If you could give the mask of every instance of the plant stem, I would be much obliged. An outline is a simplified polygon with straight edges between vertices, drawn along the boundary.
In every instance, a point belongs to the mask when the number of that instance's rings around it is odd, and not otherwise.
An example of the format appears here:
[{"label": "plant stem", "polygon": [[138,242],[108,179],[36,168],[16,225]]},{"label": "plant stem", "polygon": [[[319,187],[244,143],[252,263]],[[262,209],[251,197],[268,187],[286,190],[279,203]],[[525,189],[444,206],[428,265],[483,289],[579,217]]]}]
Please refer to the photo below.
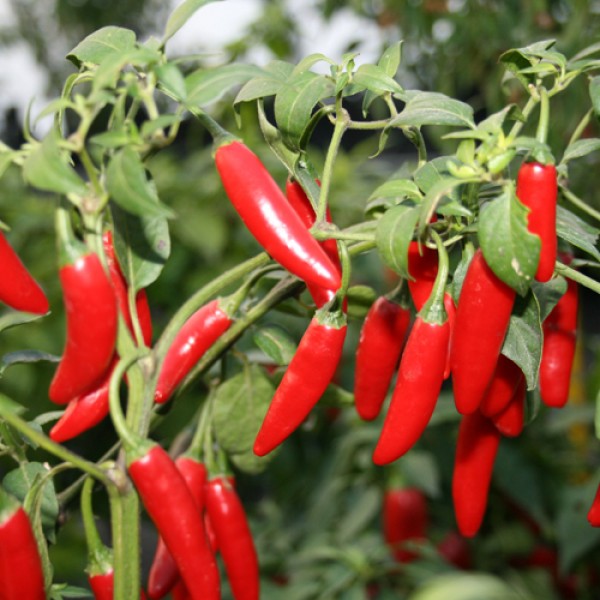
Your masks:
[{"label": "plant stem", "polygon": [[539,91],[540,95],[540,113],[536,137],[537,141],[543,144],[547,142],[549,119],[549,103],[548,92],[544,86],[541,86]]},{"label": "plant stem", "polygon": [[510,145],[518,135],[522,129],[525,123],[527,118],[531,113],[539,101],[531,95],[530,96],[525,106],[522,111],[522,114],[525,119],[524,121],[517,121],[515,122],[506,139],[506,146]]},{"label": "plant stem", "polygon": [[560,185],[559,187],[561,192],[565,199],[572,203],[572,204],[598,221],[600,221],[600,212],[591,207],[587,204],[581,199],[564,186]]},{"label": "plant stem", "polygon": [[597,281],[559,262],[556,262],[555,269],[557,273],[578,283],[600,295],[600,282]]},{"label": "plant stem", "polygon": [[567,147],[570,146],[578,140],[584,132],[590,121],[591,117],[594,113],[594,109],[592,108],[587,111],[580,121],[573,133],[568,143]]}]

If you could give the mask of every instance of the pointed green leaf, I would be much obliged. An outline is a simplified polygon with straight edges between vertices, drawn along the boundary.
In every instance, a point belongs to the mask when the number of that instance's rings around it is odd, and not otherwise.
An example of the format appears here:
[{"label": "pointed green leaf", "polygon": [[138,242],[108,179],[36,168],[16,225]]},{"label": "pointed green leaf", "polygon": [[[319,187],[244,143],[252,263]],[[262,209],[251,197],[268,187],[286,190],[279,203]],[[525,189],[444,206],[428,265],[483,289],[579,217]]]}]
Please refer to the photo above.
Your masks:
[{"label": "pointed green leaf", "polygon": [[540,241],[539,237],[530,233],[527,228],[527,218],[528,210],[516,197],[514,186],[511,184],[506,186],[498,197],[486,203],[481,210],[478,237],[486,262],[498,277],[522,295],[526,295],[536,271],[540,250]]},{"label": "pointed green leaf", "polygon": [[420,207],[414,206],[398,205],[388,210],[381,218],[378,223],[376,235],[377,248],[383,262],[397,273],[403,277],[408,278],[408,247],[413,236],[419,217]]},{"label": "pointed green leaf", "polygon": [[32,350],[21,350],[8,353],[3,356],[0,365],[0,376],[3,376],[5,371],[11,366],[18,364],[34,363],[47,361],[52,362],[59,362],[60,357],[42,351]]},{"label": "pointed green leaf", "polygon": [[468,104],[451,98],[443,94],[435,92],[407,91],[406,95],[408,100],[402,112],[389,123],[391,127],[402,127],[411,126],[420,127],[426,125],[441,125],[466,127],[474,129],[473,110]]},{"label": "pointed green leaf", "polygon": [[147,178],[143,164],[137,152],[130,147],[126,147],[112,156],[106,172],[106,183],[108,191],[114,201],[130,213],[140,216],[159,216],[172,217],[173,213],[170,209],[160,203],[155,187]]},{"label": "pointed green leaf", "polygon": [[600,253],[596,246],[600,230],[588,224],[575,214],[561,206],[557,206],[557,236],[561,239],[593,256],[596,260],[600,261]]},{"label": "pointed green leaf", "polygon": [[254,343],[269,357],[273,360],[275,364],[280,366],[289,364],[297,349],[297,345],[289,335],[282,329],[276,326],[268,326],[260,329],[253,335]]},{"label": "pointed green leaf", "polygon": [[162,40],[163,45],[180,29],[181,29],[193,14],[203,6],[217,0],[185,0],[177,6],[168,18]]},{"label": "pointed green leaf", "polygon": [[386,73],[384,69],[376,65],[364,64],[359,67],[353,75],[353,82],[370,91],[380,94],[388,92],[398,94],[403,94],[403,89],[399,83],[394,80],[391,76]]},{"label": "pointed green leaf", "polygon": [[587,139],[578,140],[566,148],[561,163],[566,163],[571,160],[585,156],[600,149],[600,138],[589,138]]},{"label": "pointed green leaf", "polygon": [[78,67],[85,63],[99,64],[109,56],[116,55],[126,52],[134,48],[136,40],[136,36],[134,32],[128,29],[114,26],[107,26],[96,31],[88,36],[73,49],[68,53],[67,58]]},{"label": "pointed green leaf", "polygon": [[167,63],[156,67],[155,71],[157,75],[160,87],[168,92],[178,100],[181,101],[185,100],[187,92],[186,84],[184,76],[176,65],[172,63]]},{"label": "pointed green leaf", "polygon": [[543,283],[534,280],[532,283],[532,291],[535,295],[540,306],[540,320],[543,322],[550,313],[557,303],[567,290],[567,281],[561,276],[556,276],[547,282]]},{"label": "pointed green leaf", "polygon": [[234,105],[276,95],[285,84],[292,73],[294,69],[292,64],[282,61],[273,61],[266,66],[263,74],[249,80],[241,89],[238,93],[234,101]]}]

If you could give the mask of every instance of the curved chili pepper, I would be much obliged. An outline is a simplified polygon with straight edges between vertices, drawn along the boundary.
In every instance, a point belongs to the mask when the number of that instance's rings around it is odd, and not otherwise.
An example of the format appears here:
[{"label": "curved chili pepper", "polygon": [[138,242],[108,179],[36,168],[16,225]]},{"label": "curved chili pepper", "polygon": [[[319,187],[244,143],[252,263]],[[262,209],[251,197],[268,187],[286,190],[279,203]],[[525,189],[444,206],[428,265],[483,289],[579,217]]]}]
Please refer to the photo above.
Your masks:
[{"label": "curved chili pepper", "polygon": [[594,527],[600,527],[600,485],[599,485],[592,503],[587,515],[587,519],[590,524]]},{"label": "curved chili pepper", "polygon": [[185,323],[177,334],[172,344],[167,352],[159,374],[155,395],[155,402],[164,403],[170,398],[176,388],[204,354],[214,343],[230,326],[233,321],[225,310],[221,308],[218,300],[213,300],[194,313]]},{"label": "curved chili pepper", "polygon": [[382,296],[373,303],[368,312],[361,329],[356,355],[354,393],[356,410],[363,420],[374,420],[378,415],[385,398],[402,350],[410,323],[410,311]]},{"label": "curved chili pepper", "polygon": [[440,255],[440,267],[433,290],[428,300],[418,315],[410,332],[401,358],[395,387],[381,433],[373,454],[374,463],[380,465],[389,463],[406,453],[417,441],[425,429],[433,413],[443,381],[446,367],[449,344],[450,329],[443,302],[444,292],[448,271],[447,255],[444,250]]},{"label": "curved chili pepper", "polygon": [[450,353],[454,334],[456,315],[456,306],[453,298],[450,293],[446,292],[444,295],[444,306],[447,316],[449,327],[449,340],[447,356],[444,374],[444,380],[448,378],[451,374]]},{"label": "curved chili pepper", "polygon": [[427,501],[424,495],[418,488],[403,488],[387,490],[384,495],[383,506],[383,522],[384,538],[387,544],[391,547],[394,558],[401,563],[408,563],[418,558],[418,554],[411,550],[407,550],[404,546],[406,542],[416,542],[425,540],[427,535],[428,519]]},{"label": "curved chili pepper", "polygon": [[472,568],[472,560],[470,548],[465,538],[455,531],[450,531],[436,546],[439,553],[445,560],[459,569],[468,570]]},{"label": "curved chili pepper", "polygon": [[466,537],[472,537],[479,531],[485,512],[493,468],[499,445],[501,434],[489,419],[477,412],[463,416],[459,429],[452,483],[452,492],[455,514],[460,533]]},{"label": "curved chili pepper", "polygon": [[578,305],[578,284],[572,280],[567,280],[567,290],[550,313],[543,323],[543,342],[539,376],[540,395],[543,402],[549,407],[562,408],[568,401],[572,367],[575,355]]},{"label": "curved chili pepper", "polygon": [[129,461],[128,470],[146,510],[164,541],[193,600],[219,600],[220,596],[219,574],[214,556],[208,544],[203,523],[195,502],[182,476],[166,451],[154,443],[137,453],[141,455]]},{"label": "curved chili pepper", "polygon": [[494,373],[508,326],[516,292],[499,279],[488,266],[479,248],[475,253],[466,273],[457,307],[454,335],[450,355],[450,359],[456,408],[462,414],[472,413],[479,407]]},{"label": "curved chili pepper", "polygon": [[[95,600],[114,600],[114,572],[112,569],[104,573],[93,574],[88,576],[88,581],[94,595]],[[140,600],[146,600],[146,596],[142,589],[140,592]]]},{"label": "curved chili pepper", "polygon": [[[175,587],[179,579],[179,573],[177,566],[162,537],[159,536],[156,552],[150,569],[147,587],[149,597],[153,600],[160,600]],[[207,478],[207,471],[205,465],[190,457],[183,454],[175,460],[175,466],[183,478],[194,500],[199,515],[204,519],[205,495],[205,486]]]},{"label": "curved chili pepper", "polygon": [[[299,182],[288,179],[286,183],[286,195],[289,202],[302,221],[305,227],[310,230],[316,220],[316,214],[308,197]],[[307,287],[317,307],[320,308],[325,304],[333,299],[336,291],[309,283],[308,282]],[[341,275],[341,264],[336,240],[330,239],[319,243],[337,270]],[[326,221],[331,224],[332,221],[330,212],[327,208],[326,215]],[[316,181],[320,186],[320,181]]]},{"label": "curved chili pepper", "polygon": [[240,500],[233,487],[226,477],[222,476],[209,479],[206,488],[206,506],[209,518],[213,526],[219,548],[226,570],[233,596],[237,600],[258,600],[260,595],[258,559],[251,532]]},{"label": "curved chili pepper", "polygon": [[49,309],[49,302],[42,289],[26,268],[19,257],[10,245],[2,232],[0,232],[0,301],[17,310],[37,314],[46,314]]},{"label": "curved chili pepper", "polygon": [[216,166],[229,199],[249,230],[263,248],[278,262],[289,271],[306,282],[328,289],[337,290],[341,283],[341,276],[323,249],[311,235],[304,225],[258,157],[244,144],[238,141],[219,146],[215,153]]},{"label": "curved chili pepper", "polygon": [[37,545],[29,519],[19,502],[0,488],[0,599],[5,600],[46,600],[45,587],[42,565]]},{"label": "curved chili pepper", "polygon": [[275,393],[254,443],[254,453],[259,456],[265,456],[281,443],[298,428],[324,393],[335,373],[342,355],[343,345],[347,328],[345,315],[341,312],[329,313],[321,309],[315,314],[300,342],[296,352],[289,365]]},{"label": "curved chili pepper", "polygon": [[434,283],[438,270],[438,255],[437,250],[428,247],[416,241],[412,241],[409,245],[408,252],[408,271],[411,277],[408,280],[409,291],[415,305],[417,312],[424,306],[432,291]]},{"label": "curved chili pepper", "polygon": [[75,398],[92,390],[106,373],[114,353],[117,331],[118,311],[114,288],[107,276],[97,255],[72,243],[66,251],[68,255],[67,262],[60,268],[59,275],[63,291],[67,322],[67,339],[64,353],[50,386],[49,396],[52,401],[59,404],[65,404]]},{"label": "curved chili pepper", "polygon": [[494,374],[479,408],[480,412],[487,417],[491,417],[497,415],[506,409],[514,395],[517,388],[524,379],[523,371],[514,362],[504,355],[500,353]]},{"label": "curved chili pepper", "polygon": [[540,237],[541,244],[540,256],[535,277],[540,282],[548,281],[553,276],[557,254],[556,216],[557,194],[557,173],[554,165],[546,165],[536,162],[530,162],[521,164],[517,178],[516,194],[520,201],[531,210],[528,215],[528,231]]},{"label": "curved chili pepper", "polygon": [[173,600],[191,600],[191,596],[187,590],[183,581],[179,580],[174,587],[171,593]]},{"label": "curved chili pepper", "polygon": [[493,423],[503,436],[508,437],[516,437],[521,434],[524,426],[524,414],[526,395],[526,382],[524,377],[521,377],[510,401],[506,407],[499,413],[491,417]]}]

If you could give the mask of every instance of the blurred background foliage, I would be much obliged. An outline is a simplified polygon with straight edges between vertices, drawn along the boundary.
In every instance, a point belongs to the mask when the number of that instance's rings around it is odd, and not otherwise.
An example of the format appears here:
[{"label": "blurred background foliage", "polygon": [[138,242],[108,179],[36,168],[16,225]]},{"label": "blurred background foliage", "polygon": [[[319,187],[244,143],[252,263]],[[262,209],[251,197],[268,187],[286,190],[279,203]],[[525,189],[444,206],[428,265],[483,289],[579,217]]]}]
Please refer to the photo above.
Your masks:
[{"label": "blurred background foliage", "polygon": [[[373,467],[370,457],[381,423],[361,424],[343,393],[322,404],[300,432],[287,442],[265,472],[257,476],[237,473],[238,485],[252,520],[264,574],[263,595],[266,599],[406,598],[421,586],[434,599],[435,581],[444,574],[457,578],[464,592],[454,600],[464,600],[468,584],[436,550],[436,544],[454,530],[450,486],[457,421],[446,393],[425,436],[407,458],[385,469]],[[404,87],[438,91],[470,103],[480,119],[510,102],[523,103],[522,91],[504,81],[498,57],[505,50],[556,37],[558,49],[569,56],[598,39],[600,2],[592,0],[352,0],[292,1],[276,0],[260,3],[261,13],[240,37],[223,48],[218,61],[244,60],[261,48],[265,57],[296,61],[305,53],[309,31],[351,17],[370,26],[354,28],[340,52],[383,47],[398,39],[405,40],[399,79]],[[600,587],[600,535],[588,526],[585,515],[598,478],[600,448],[593,436],[593,402],[599,382],[597,298],[585,293],[580,355],[575,374],[572,405],[559,414],[543,409],[518,440],[505,441],[497,463],[484,529],[468,546],[474,569],[493,574],[510,585],[510,598],[597,600]],[[225,198],[214,169],[209,139],[197,123],[186,123],[175,145],[148,161],[161,198],[178,216],[171,223],[172,253],[160,278],[148,290],[156,333],[190,294],[228,267],[259,251]],[[0,26],[0,48],[26,42],[48,75],[48,97],[55,97],[72,67],[63,57],[79,40],[103,25],[131,27],[141,38],[161,31],[169,6],[158,0],[10,0],[17,26]],[[44,320],[2,332],[2,354],[32,348],[60,355],[64,341],[64,317],[57,274],[52,217],[55,199],[27,191],[16,169],[9,169],[0,180],[0,219],[12,229],[7,237],[48,293],[53,313]],[[370,191],[415,155],[401,136],[393,137],[382,158],[367,160],[377,150],[377,139],[351,132],[336,162],[330,209],[340,226],[361,220]],[[430,535],[421,551],[423,559],[403,568],[394,562],[383,542],[380,523],[383,489],[399,480],[422,489],[430,502]],[[46,398],[52,363],[13,366],[3,373],[0,389],[29,408],[29,418],[54,410]],[[57,580],[84,583],[85,550],[76,504],[70,505],[52,552]],[[552,105],[550,146],[559,154],[589,102],[584,80]],[[187,389],[177,403],[171,403],[155,435],[163,444],[182,443],[181,437],[206,391],[200,383]],[[242,107],[242,137],[257,152],[283,186],[285,172],[263,143],[253,107]],[[298,341],[311,311],[306,294],[288,304],[288,313],[270,315],[259,324],[280,324]],[[392,287],[375,255],[367,255],[356,261],[352,283],[370,285],[379,295]],[[96,459],[115,441],[110,423],[105,423],[68,445]],[[599,205],[591,172],[599,167],[593,154],[573,169],[571,188],[588,202]],[[353,318],[338,383],[345,391],[353,388],[353,354],[362,320]],[[23,105],[7,110],[1,139],[16,147],[22,140]],[[226,128],[237,130],[229,99],[212,109],[215,116]],[[317,144],[331,134],[326,123],[315,133],[314,164],[321,165],[324,149]],[[153,554],[154,531],[145,527],[144,568]],[[222,369],[229,374],[241,368],[235,359],[228,359]],[[238,346],[257,354],[250,334]],[[552,556],[546,563],[533,559],[542,547]],[[58,476],[59,489],[74,480],[73,473]],[[438,137],[431,137],[432,152],[444,150]],[[1,475],[15,466],[0,458]],[[377,39],[364,40],[364,31],[378,31]],[[591,123],[589,135],[598,135],[598,123]],[[96,508],[107,516],[101,497]]]}]

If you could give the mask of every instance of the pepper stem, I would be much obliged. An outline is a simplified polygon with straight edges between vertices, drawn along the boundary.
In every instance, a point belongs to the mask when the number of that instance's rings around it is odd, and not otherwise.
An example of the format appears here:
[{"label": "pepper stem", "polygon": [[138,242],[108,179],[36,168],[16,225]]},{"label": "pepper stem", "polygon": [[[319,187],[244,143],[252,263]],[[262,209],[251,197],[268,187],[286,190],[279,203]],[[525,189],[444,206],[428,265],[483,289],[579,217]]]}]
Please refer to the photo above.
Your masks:
[{"label": "pepper stem", "polygon": [[549,98],[547,89],[543,86],[539,87],[540,103],[540,113],[536,137],[537,141],[544,145],[547,141],[549,122]]},{"label": "pepper stem", "polygon": [[80,495],[82,517],[86,542],[88,549],[88,556],[89,563],[88,568],[91,574],[103,574],[108,572],[112,567],[112,554],[102,541],[95,525],[95,519],[92,504],[92,493],[95,482],[94,478],[88,477],[85,481]]},{"label": "pepper stem", "polygon": [[71,223],[67,208],[63,205],[59,205],[56,210],[55,217],[55,226],[57,235],[57,239],[59,260],[59,268],[73,263],[87,252],[86,246],[76,238]]},{"label": "pepper stem", "polygon": [[432,229],[431,235],[436,244],[438,255],[438,270],[432,291],[427,301],[418,314],[424,322],[442,325],[447,319],[447,315],[444,306],[444,296],[449,270],[449,262],[447,252],[440,237],[436,231]]},{"label": "pepper stem", "polygon": [[195,109],[190,111],[207,130],[212,137],[216,147],[235,141],[239,139],[219,125],[214,119],[204,112],[200,110]]}]

